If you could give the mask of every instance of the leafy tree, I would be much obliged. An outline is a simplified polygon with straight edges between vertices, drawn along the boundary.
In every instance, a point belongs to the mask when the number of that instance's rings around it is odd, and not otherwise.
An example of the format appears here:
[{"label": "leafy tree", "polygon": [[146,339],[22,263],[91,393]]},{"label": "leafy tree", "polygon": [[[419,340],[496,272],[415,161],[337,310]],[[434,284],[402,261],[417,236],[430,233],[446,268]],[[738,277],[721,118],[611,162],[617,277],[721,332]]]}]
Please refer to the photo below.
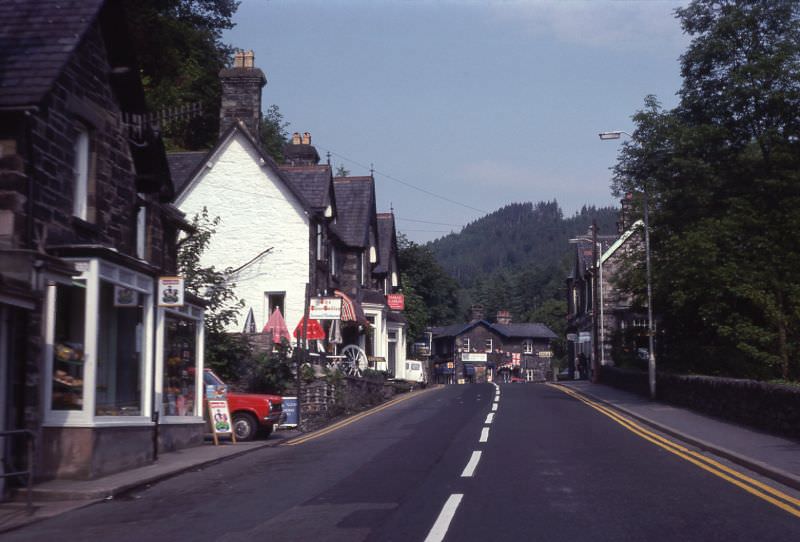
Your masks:
[{"label": "leafy tree", "polygon": [[129,31],[141,70],[147,104],[151,111],[200,102],[203,108],[203,115],[187,120],[174,122],[162,128],[168,148],[181,149],[197,149],[210,147],[218,137],[219,117],[219,106],[221,91],[218,74],[231,57],[232,49],[221,41],[223,31],[233,27],[232,18],[239,4],[237,0],[123,0],[129,23]]},{"label": "leafy tree", "polygon": [[791,231],[800,224],[800,51],[800,5],[799,1],[769,2],[723,0],[696,0],[676,12],[686,33],[693,38],[680,63],[684,81],[676,109],[665,112],[653,97],[646,98],[644,109],[634,116],[636,127],[631,140],[623,145],[614,173],[616,193],[647,190],[650,196],[655,308],[661,316],[661,360],[675,368],[736,376],[797,378],[800,337],[800,259]]},{"label": "leafy tree", "polygon": [[273,104],[267,110],[266,114],[262,116],[260,131],[261,142],[263,150],[277,162],[280,163],[284,161],[283,150],[283,146],[287,143],[289,123],[285,121],[283,116],[278,106]]},{"label": "leafy tree", "polygon": [[235,285],[230,279],[230,269],[219,271],[214,266],[202,267],[200,261],[220,221],[219,217],[211,219],[206,208],[202,212],[194,217],[192,224],[194,232],[180,242],[178,250],[178,271],[184,278],[186,291],[202,299],[206,303],[205,322],[205,363],[227,381],[238,381],[243,373],[243,368],[252,355],[252,348],[244,335],[225,333],[226,326],[237,321],[240,312],[244,305],[244,301],[237,298],[234,291]]}]

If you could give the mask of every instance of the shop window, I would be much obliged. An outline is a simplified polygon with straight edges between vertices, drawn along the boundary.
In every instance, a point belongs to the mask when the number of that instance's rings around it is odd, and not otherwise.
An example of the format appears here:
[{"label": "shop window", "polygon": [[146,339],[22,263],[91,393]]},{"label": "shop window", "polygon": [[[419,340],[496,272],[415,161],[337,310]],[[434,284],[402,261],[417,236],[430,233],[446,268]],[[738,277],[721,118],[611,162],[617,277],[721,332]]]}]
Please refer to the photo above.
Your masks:
[{"label": "shop window", "polygon": [[53,376],[51,406],[52,410],[82,410],[83,404],[85,318],[86,290],[85,281],[75,281],[72,285],[56,284],[55,339],[53,354]]},{"label": "shop window", "polygon": [[143,307],[144,295],[131,289],[101,280],[100,287],[97,341],[95,413],[98,416],[142,416],[142,390],[144,370],[143,361]]},{"label": "shop window", "polygon": [[162,411],[168,416],[190,416],[194,414],[195,406],[195,378],[197,367],[196,357],[197,345],[197,322],[167,315],[165,323],[165,335],[163,403]]}]

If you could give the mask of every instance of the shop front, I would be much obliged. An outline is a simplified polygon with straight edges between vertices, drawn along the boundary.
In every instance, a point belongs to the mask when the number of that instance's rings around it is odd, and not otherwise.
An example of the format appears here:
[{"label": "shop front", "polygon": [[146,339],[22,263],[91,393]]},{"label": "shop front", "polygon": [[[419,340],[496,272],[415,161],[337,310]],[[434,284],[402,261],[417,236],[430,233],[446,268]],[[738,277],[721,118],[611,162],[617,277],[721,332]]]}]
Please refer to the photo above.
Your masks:
[{"label": "shop front", "polygon": [[[155,276],[143,265],[127,265],[123,257],[113,261],[95,258],[69,258],[79,273],[69,284],[49,282],[46,288],[45,319],[44,423],[42,429],[42,466],[39,477],[89,479],[150,463],[157,454],[156,444],[161,436],[162,444],[192,440],[173,437],[169,425],[196,425],[202,439],[202,418],[197,401],[202,360],[197,321],[202,322],[202,308],[199,316],[188,307],[186,315],[169,313],[155,307]],[[174,345],[181,364],[165,363]],[[166,430],[159,436],[158,418],[163,409]]]}]

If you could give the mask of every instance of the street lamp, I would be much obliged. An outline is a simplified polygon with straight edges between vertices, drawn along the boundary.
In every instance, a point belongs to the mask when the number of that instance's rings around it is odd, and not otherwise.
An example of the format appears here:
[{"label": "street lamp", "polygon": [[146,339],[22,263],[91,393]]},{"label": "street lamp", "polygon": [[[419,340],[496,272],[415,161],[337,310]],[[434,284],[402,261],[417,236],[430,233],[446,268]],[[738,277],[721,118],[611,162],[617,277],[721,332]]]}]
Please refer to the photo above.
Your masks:
[{"label": "street lamp", "polygon": [[[651,255],[650,250],[649,221],[649,206],[648,197],[647,184],[645,181],[643,193],[645,245],[646,257],[646,278],[648,313],[648,343],[649,347],[648,370],[649,391],[651,399],[655,399],[656,395],[656,361],[654,349],[654,331],[652,305]],[[601,140],[613,140],[620,139],[623,134],[632,138],[631,134],[620,130],[614,131],[599,132],[599,136]]]}]

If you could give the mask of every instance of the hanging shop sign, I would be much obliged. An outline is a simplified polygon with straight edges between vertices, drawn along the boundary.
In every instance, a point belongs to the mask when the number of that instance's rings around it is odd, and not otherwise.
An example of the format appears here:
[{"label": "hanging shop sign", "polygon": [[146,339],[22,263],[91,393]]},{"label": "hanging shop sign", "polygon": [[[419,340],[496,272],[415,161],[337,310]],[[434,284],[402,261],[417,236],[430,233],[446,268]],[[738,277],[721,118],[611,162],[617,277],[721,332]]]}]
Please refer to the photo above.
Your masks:
[{"label": "hanging shop sign", "polygon": [[341,318],[342,299],[338,297],[315,297],[310,299],[309,312],[309,317],[318,320],[337,320]]},{"label": "hanging shop sign", "polygon": [[404,294],[387,294],[386,297],[387,304],[390,309],[400,311],[404,310]]},{"label": "hanging shop sign", "polygon": [[552,358],[553,356],[553,352],[551,351],[541,351],[537,353],[538,358],[539,357],[546,358]]},{"label": "hanging shop sign", "polygon": [[215,445],[219,445],[218,437],[222,435],[230,436],[234,444],[236,441],[228,406],[227,400],[208,400],[207,405],[208,419],[212,435]]},{"label": "hanging shop sign", "polygon": [[591,333],[589,332],[579,332],[579,335],[578,342],[581,343],[591,342]]},{"label": "hanging shop sign", "polygon": [[171,276],[167,276],[158,278],[158,306],[163,307],[182,307],[184,304],[184,281],[183,277]]}]

